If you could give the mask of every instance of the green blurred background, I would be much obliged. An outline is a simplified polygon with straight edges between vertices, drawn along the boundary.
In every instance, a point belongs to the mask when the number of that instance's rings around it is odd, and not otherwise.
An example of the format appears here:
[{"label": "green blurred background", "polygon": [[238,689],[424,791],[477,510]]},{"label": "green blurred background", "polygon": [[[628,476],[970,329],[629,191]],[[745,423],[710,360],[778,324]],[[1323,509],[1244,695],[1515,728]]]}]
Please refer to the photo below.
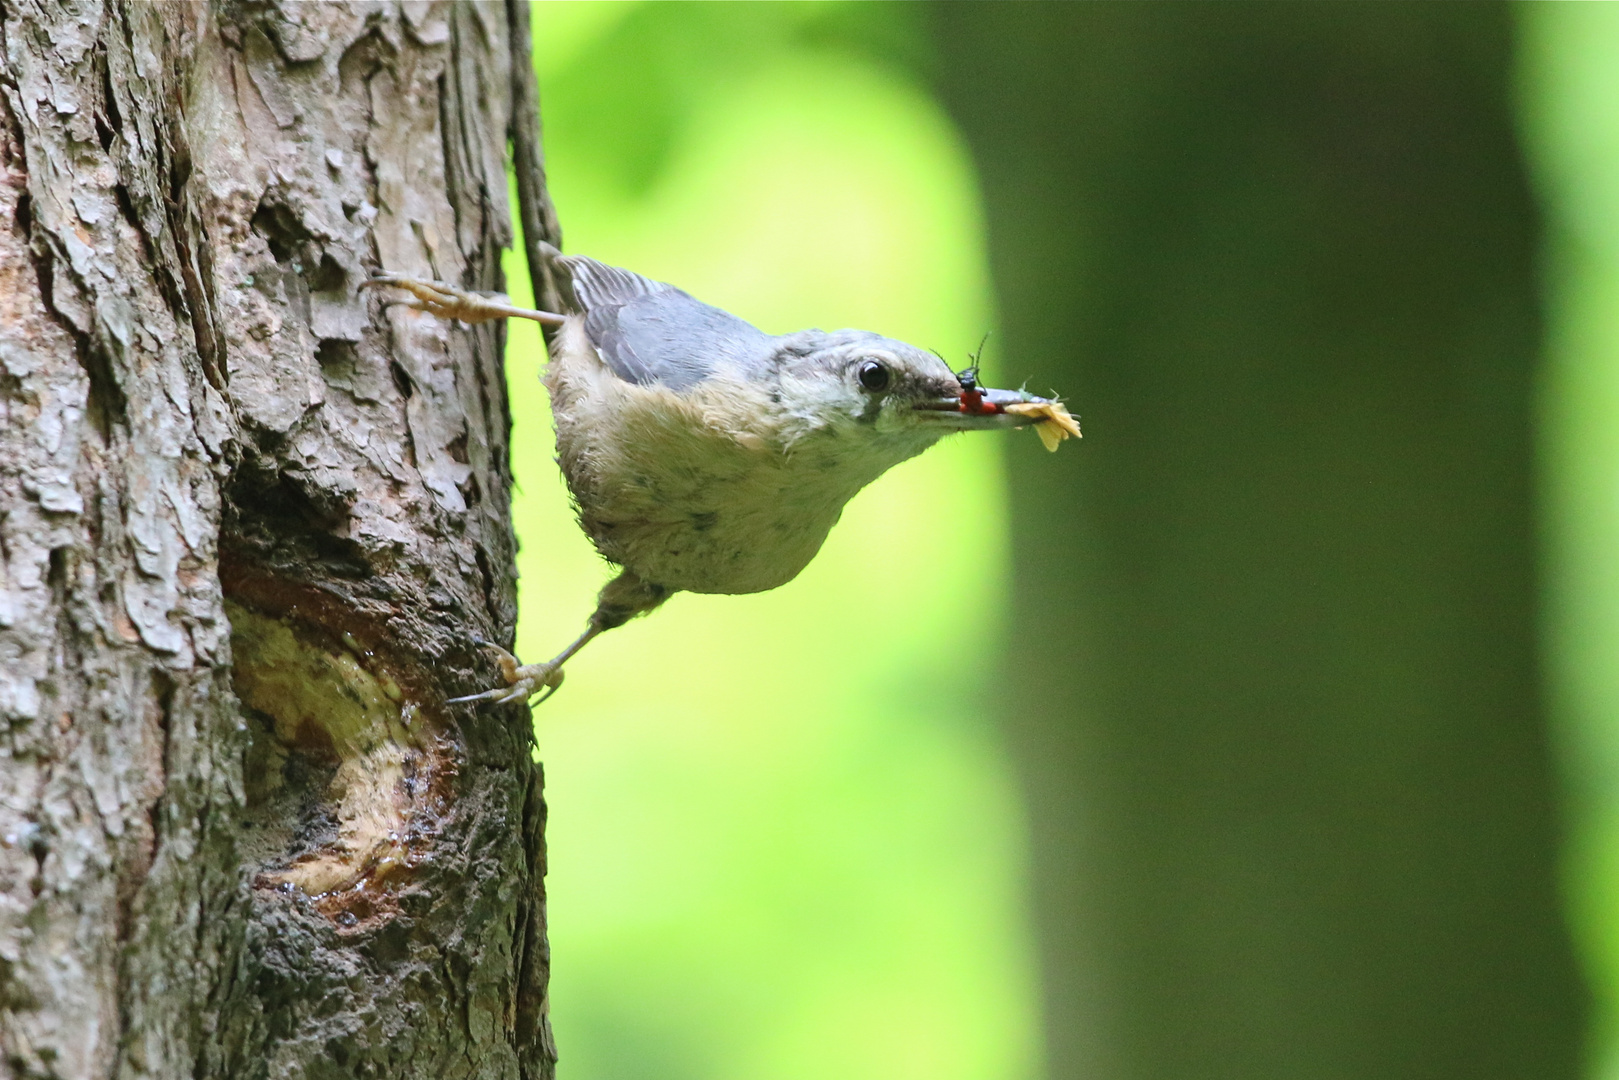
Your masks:
[{"label": "green blurred background", "polygon": [[[787,587],[755,597],[679,596],[655,617],[631,624],[570,663],[567,689],[535,714],[548,783],[554,1027],[568,1078],[1021,1078],[1033,1075],[1035,986],[1022,884],[1024,852],[1018,793],[986,705],[1007,592],[1005,442],[958,439],[895,471],[855,500],[814,564]],[[545,4],[533,9],[549,177],[568,249],[670,281],[771,331],[865,326],[963,358],[993,324],[978,198],[965,145],[918,78],[848,47],[842,19],[906,17],[819,4]],[[509,354],[521,543],[521,655],[551,655],[581,627],[607,571],[574,523],[552,455],[537,336],[515,331]],[[1019,452],[1044,453],[1032,435]]]},{"label": "green blurred background", "polygon": [[[1027,434],[957,439],[894,471],[853,502],[819,558],[790,586],[755,597],[681,597],[580,655],[565,690],[534,716],[548,781],[554,1021],[566,1080],[1189,1078],[1619,1077],[1619,5],[918,4],[816,3],[538,3],[533,9],[549,174],[568,248],[671,281],[772,331],[853,326],[879,330],[963,361],[988,330],[991,376],[1061,390],[1086,422],[1087,439],[1050,456]],[[515,326],[510,348],[524,656],[549,656],[578,630],[607,571],[575,527],[552,457],[537,334]]]}]

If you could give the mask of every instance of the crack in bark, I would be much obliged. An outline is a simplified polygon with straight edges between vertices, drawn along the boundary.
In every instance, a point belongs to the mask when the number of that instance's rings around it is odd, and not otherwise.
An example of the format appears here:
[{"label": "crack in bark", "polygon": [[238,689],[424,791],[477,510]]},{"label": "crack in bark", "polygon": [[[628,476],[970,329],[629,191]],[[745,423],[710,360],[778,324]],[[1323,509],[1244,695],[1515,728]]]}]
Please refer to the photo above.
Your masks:
[{"label": "crack in bark", "polygon": [[546,895],[544,883],[547,857],[544,833],[548,812],[543,793],[543,767],[535,762],[525,794],[522,815],[525,852],[531,877],[538,885],[535,894],[520,906],[517,1005],[514,1032],[521,1062],[538,1062],[535,1068],[524,1067],[523,1077],[541,1079],[552,1075],[558,1057],[548,1017],[548,992],[550,965],[550,952],[546,934]]},{"label": "crack in bark", "polygon": [[151,674],[150,694],[155,723],[161,732],[160,776],[151,778],[152,797],[148,800],[144,815],[148,836],[132,838],[130,851],[125,851],[119,861],[116,902],[115,941],[121,946],[129,941],[134,923],[134,906],[140,889],[146,880],[162,842],[161,815],[170,737],[170,726],[177,684],[172,676],[161,669],[154,669]]},{"label": "crack in bark", "polygon": [[[180,281],[175,282],[173,270],[166,261],[162,264],[161,281],[173,313],[190,323],[204,376],[213,388],[222,392],[228,389],[227,365],[219,332],[215,325],[217,303],[213,293],[212,245],[201,217],[192,211],[189,184],[193,169],[189,147],[184,140],[182,125],[175,125],[173,157],[159,165],[169,177],[168,189],[163,195],[163,207],[168,233],[174,246]],[[193,225],[201,235],[195,243],[191,236]]]},{"label": "crack in bark", "polygon": [[57,240],[53,235],[36,233],[29,249],[44,308],[50,316],[73,339],[75,356],[89,383],[90,418],[104,445],[111,440],[114,425],[128,426],[128,404],[126,396],[115,375],[111,359],[91,334],[79,328],[68,314],[58,307],[55,295],[55,270],[62,253],[56,251]]}]

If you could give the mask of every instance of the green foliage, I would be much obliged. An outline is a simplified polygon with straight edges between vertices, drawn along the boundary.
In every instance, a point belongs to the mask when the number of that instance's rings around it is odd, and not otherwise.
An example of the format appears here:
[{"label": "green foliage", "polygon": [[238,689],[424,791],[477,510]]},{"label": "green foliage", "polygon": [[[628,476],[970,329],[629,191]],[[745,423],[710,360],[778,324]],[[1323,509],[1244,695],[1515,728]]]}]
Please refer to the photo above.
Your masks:
[{"label": "green foliage", "polygon": [[[549,790],[554,1023],[569,1080],[659,1078],[1016,1080],[1034,1071],[1033,977],[1023,911],[1021,815],[1005,755],[987,719],[988,675],[1003,619],[1007,544],[1000,454],[1043,453],[1034,438],[957,439],[894,471],[855,500],[817,561],[793,584],[759,597],[677,597],[652,617],[616,631],[571,662],[567,686],[535,714]],[[887,4],[551,4],[534,9],[549,175],[569,250],[641,270],[778,332],[811,325],[866,327],[935,348],[960,364],[991,323],[977,196],[964,149],[938,105],[904,73],[927,59],[911,10]],[[514,326],[509,354],[522,578],[521,656],[549,657],[580,629],[607,571],[574,525],[552,455],[537,333]],[[515,295],[527,279],[516,259],[507,269]]]}]

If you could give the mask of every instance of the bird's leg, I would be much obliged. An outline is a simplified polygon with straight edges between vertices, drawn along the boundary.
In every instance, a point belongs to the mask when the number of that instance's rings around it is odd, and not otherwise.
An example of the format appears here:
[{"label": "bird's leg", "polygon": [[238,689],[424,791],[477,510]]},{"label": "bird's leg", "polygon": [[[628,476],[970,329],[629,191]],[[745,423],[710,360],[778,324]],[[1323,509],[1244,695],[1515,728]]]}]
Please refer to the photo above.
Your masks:
[{"label": "bird's leg", "polygon": [[525,700],[543,689],[544,693],[535,704],[542,702],[559,688],[564,677],[561,665],[601,631],[592,626],[559,655],[548,662],[530,665],[522,665],[517,657],[502,647],[486,641],[477,643],[495,654],[506,685],[472,695],[448,699],[447,704],[470,703],[488,701],[498,705]]},{"label": "bird's leg", "polygon": [[563,315],[512,306],[503,295],[468,291],[442,282],[428,281],[394,273],[382,273],[360,284],[360,288],[377,287],[397,288],[411,294],[411,299],[393,301],[409,307],[426,311],[442,318],[453,318],[468,323],[477,323],[499,318],[513,317],[530,319],[548,326],[560,326],[564,320]]},{"label": "bird's leg", "polygon": [[563,681],[562,665],[602,632],[617,627],[637,616],[653,610],[671,595],[670,589],[644,582],[630,571],[624,570],[601,590],[596,609],[585,632],[552,660],[540,664],[522,665],[514,655],[499,646],[483,641],[477,642],[496,654],[505,684],[478,694],[449,699],[448,704],[481,702],[486,701],[502,704],[524,700],[544,689],[544,693],[535,704],[542,702],[554,693]]}]

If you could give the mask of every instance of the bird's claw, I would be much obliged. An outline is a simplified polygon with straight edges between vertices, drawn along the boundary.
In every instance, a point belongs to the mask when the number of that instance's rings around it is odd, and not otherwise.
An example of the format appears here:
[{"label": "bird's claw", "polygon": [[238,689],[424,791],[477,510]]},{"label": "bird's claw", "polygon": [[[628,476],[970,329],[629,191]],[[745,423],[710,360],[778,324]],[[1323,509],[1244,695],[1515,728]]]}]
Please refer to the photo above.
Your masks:
[{"label": "bird's claw", "polygon": [[513,306],[505,294],[471,291],[443,282],[426,280],[384,271],[359,284],[359,288],[382,287],[398,289],[410,294],[409,298],[393,302],[412,309],[421,310],[443,319],[456,319],[469,324],[514,317],[529,319],[551,326],[559,326],[565,321],[562,315]]},{"label": "bird's claw", "polygon": [[411,299],[395,301],[403,306],[425,311],[440,318],[453,319],[474,323],[505,316],[510,308],[504,296],[494,297],[464,290],[443,282],[428,281],[394,273],[381,273],[360,284],[360,288],[383,287],[399,289],[411,294]]},{"label": "bird's claw", "polygon": [[494,654],[506,684],[477,694],[449,699],[446,704],[489,702],[499,705],[524,701],[540,691],[545,691],[534,704],[540,704],[555,692],[563,682],[564,672],[556,661],[530,665],[522,665],[516,656],[504,648],[486,641],[476,642]]}]

